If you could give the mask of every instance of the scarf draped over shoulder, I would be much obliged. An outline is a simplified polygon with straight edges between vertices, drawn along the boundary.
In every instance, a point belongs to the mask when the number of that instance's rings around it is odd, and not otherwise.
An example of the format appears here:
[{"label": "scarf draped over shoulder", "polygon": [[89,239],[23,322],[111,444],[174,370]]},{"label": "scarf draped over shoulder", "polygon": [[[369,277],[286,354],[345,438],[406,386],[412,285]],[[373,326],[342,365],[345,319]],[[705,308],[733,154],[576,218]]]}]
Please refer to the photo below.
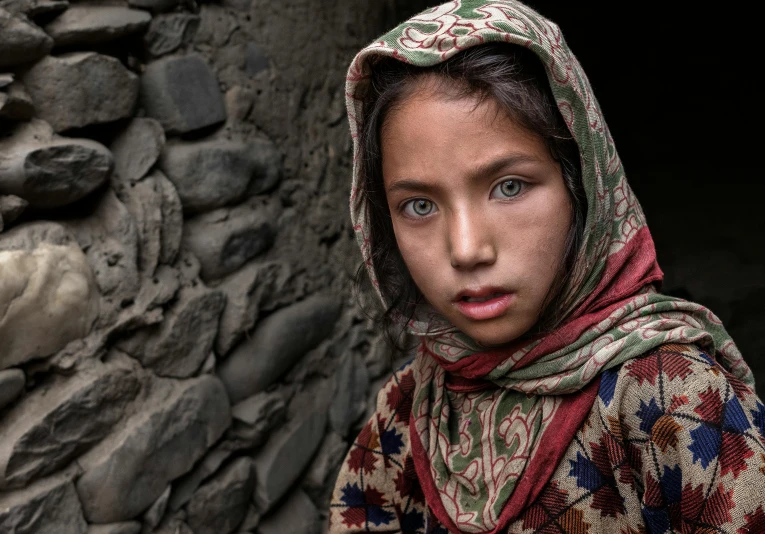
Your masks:
[{"label": "scarf draped over shoulder", "polygon": [[601,373],[666,343],[694,343],[716,357],[737,377],[752,385],[752,374],[717,317],[701,305],[660,294],[655,288],[663,278],[644,214],[628,183],[612,139],[587,78],[556,25],[521,3],[511,0],[454,0],[416,15],[364,48],[353,60],[347,76],[347,106],[355,152],[351,204],[352,223],[373,285],[378,286],[369,237],[367,205],[359,191],[358,135],[367,80],[376,58],[387,56],[422,68],[443,62],[461,50],[486,43],[503,42],[522,46],[533,52],[543,64],[558,108],[580,150],[581,174],[588,207],[583,240],[569,280],[563,290],[564,324],[549,335],[502,350],[484,350],[424,305],[408,324],[408,330],[422,339],[413,367],[416,384],[410,419],[411,442],[416,471],[431,509],[441,522],[454,532],[499,533],[535,500],[593,405]]}]

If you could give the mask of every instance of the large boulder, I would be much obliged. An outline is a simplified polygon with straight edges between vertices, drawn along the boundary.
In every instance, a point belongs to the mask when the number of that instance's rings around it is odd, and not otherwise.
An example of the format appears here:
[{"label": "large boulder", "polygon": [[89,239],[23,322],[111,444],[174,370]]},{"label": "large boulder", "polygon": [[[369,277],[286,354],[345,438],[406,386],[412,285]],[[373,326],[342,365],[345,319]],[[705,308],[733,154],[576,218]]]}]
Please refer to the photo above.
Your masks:
[{"label": "large boulder", "polygon": [[[49,356],[62,348],[73,340],[84,337],[90,332],[98,313],[98,296],[91,270],[83,253],[77,246],[42,243],[31,250],[10,250],[0,251],[0,268],[3,274],[0,278],[0,337],[3,341],[3,348],[0,352],[0,370],[38,358]],[[0,250],[4,239],[3,235],[0,239]]]},{"label": "large boulder", "polygon": [[141,33],[147,29],[151,20],[151,15],[147,12],[116,5],[73,5],[44,27],[46,33],[53,38],[56,46],[85,45],[92,45],[115,40],[136,33]]},{"label": "large boulder", "polygon": [[284,374],[303,356],[331,334],[340,312],[340,301],[332,295],[317,294],[293,305],[276,311],[260,322],[251,338],[238,346],[219,367],[219,376],[226,386],[231,401],[235,403],[265,389]]},{"label": "large boulder", "polygon": [[139,80],[137,76],[125,68],[118,59],[93,52],[76,52],[61,55],[45,57],[24,74],[22,80],[35,105],[37,116],[51,124],[55,131],[59,132],[73,128],[81,128],[89,125],[105,123],[128,117],[133,114],[139,91]]},{"label": "large boulder", "polygon": [[170,482],[187,472],[221,436],[230,423],[230,409],[223,385],[210,375],[183,381],[156,378],[151,385],[152,390],[134,416],[124,421],[122,428],[78,460],[84,472],[75,484],[86,516],[91,523],[105,523],[129,520],[142,513],[163,494]]},{"label": "large boulder", "polygon": [[54,41],[41,29],[22,17],[15,16],[0,6],[0,57],[0,69],[20,65],[38,60],[50,52]]},{"label": "large boulder", "polygon": [[140,388],[137,377],[129,367],[113,364],[106,365],[94,362],[70,378],[60,378],[33,390],[10,410],[3,420],[3,438],[0,442],[0,488],[23,487],[35,478],[54,472],[104,438],[123,416],[127,404],[135,398]]},{"label": "large boulder", "polygon": [[168,134],[180,134],[187,133],[223,122],[226,118],[226,112],[222,95],[216,78],[203,58],[196,53],[183,56],[168,56],[148,64],[141,78],[141,96],[143,105],[148,115],[158,120]]}]

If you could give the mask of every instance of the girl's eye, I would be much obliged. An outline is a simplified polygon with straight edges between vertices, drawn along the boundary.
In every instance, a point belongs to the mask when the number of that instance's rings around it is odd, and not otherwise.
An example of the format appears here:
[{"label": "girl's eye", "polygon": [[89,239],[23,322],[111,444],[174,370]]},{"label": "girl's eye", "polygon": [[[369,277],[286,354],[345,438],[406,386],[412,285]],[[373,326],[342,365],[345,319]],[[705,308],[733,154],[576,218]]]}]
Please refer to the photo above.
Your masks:
[{"label": "girl's eye", "polygon": [[497,185],[492,192],[492,198],[511,198],[517,196],[521,191],[523,187],[523,182],[516,180],[506,180]]},{"label": "girl's eye", "polygon": [[431,214],[435,209],[433,202],[425,199],[413,199],[406,203],[403,210],[405,214],[411,217],[423,217]]}]

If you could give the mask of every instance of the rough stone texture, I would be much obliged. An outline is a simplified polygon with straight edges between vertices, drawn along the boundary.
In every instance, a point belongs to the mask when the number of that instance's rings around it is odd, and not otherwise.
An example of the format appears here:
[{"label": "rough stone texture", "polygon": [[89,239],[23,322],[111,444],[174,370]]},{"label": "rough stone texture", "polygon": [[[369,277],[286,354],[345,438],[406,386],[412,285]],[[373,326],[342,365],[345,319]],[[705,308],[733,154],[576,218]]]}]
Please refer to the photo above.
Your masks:
[{"label": "rough stone texture", "polygon": [[0,198],[0,217],[5,225],[6,226],[12,223],[21,215],[28,205],[27,201],[14,195],[2,195]]},{"label": "rough stone texture", "polygon": [[0,141],[0,193],[17,195],[36,208],[52,208],[67,205],[86,196],[104,183],[112,171],[112,156],[108,149],[99,143],[88,139],[63,138],[54,135],[47,124],[41,121],[31,121],[14,129],[12,135]]},{"label": "rough stone texture", "polygon": [[332,403],[329,410],[329,419],[331,427],[342,436],[348,436],[353,424],[366,412],[366,398],[369,386],[369,376],[365,365],[355,352],[348,352],[342,362],[334,377],[335,387]]},{"label": "rough stone texture", "polygon": [[169,134],[187,133],[223,122],[227,118],[222,96],[217,82],[207,63],[197,53],[184,56],[170,56],[155,61],[147,65],[141,79],[142,97],[143,106],[149,116],[157,119]]},{"label": "rough stone texture", "polygon": [[263,518],[257,529],[257,534],[282,534],[289,533],[316,534],[320,533],[319,524],[319,514],[312,502],[301,490],[296,489],[281,506],[271,514]]},{"label": "rough stone texture", "polygon": [[[309,350],[330,335],[340,312],[340,305],[336,298],[321,294],[315,295],[289,307],[277,311],[270,315],[259,324],[252,338],[239,345],[219,367],[219,375],[225,384],[232,402],[236,402],[265,389],[287,371]],[[299,337],[293,334],[300,331]]]},{"label": "rough stone texture", "polygon": [[5,92],[0,92],[0,119],[6,119],[16,121],[25,121],[31,119],[34,114],[34,107],[33,102],[21,83],[16,82],[5,88]]},{"label": "rough stone texture", "polygon": [[19,369],[8,369],[0,371],[0,411],[13,401],[23,392],[26,381],[24,372]]},{"label": "rough stone texture", "polygon": [[270,141],[257,139],[246,142],[242,140],[214,139],[197,142],[179,142],[170,144],[165,148],[159,165],[177,188],[184,210],[189,213],[208,211],[241,201],[246,192],[252,195],[262,193],[274,187],[279,179],[279,157]]},{"label": "rough stone texture", "polygon": [[65,10],[69,4],[67,0],[0,0],[0,7],[13,14],[22,14],[32,18],[41,15],[51,14]]},{"label": "rough stone texture", "polygon": [[[139,382],[132,369],[118,365],[98,365],[85,366],[73,377],[55,381],[51,384],[39,387],[25,397],[5,416],[3,438],[0,444],[0,488],[16,488],[24,486],[31,480],[55,471],[105,437],[122,417],[127,404],[135,398],[139,390]],[[89,413],[88,417],[81,417],[82,413]]]},{"label": "rough stone texture", "polygon": [[247,510],[245,517],[242,522],[239,526],[238,532],[243,533],[254,532],[261,520],[261,515],[259,511],[251,504],[249,504]]},{"label": "rough stone texture", "polygon": [[158,15],[153,18],[144,39],[145,48],[149,55],[159,57],[173,52],[183,45],[191,41],[199,26],[200,20],[199,16],[187,13],[173,13],[164,15]]},{"label": "rough stone texture", "polygon": [[156,379],[151,393],[138,413],[126,423],[123,428],[78,460],[84,471],[76,485],[87,519],[92,522],[101,523],[123,521],[134,517],[148,508],[165,490],[168,483],[189,470],[230,424],[230,410],[223,387],[216,378],[206,375],[199,378],[182,381]]},{"label": "rough stone texture", "polygon": [[217,475],[198,489],[186,506],[188,524],[196,534],[230,534],[244,520],[255,483],[255,473],[253,469],[252,462],[249,458],[238,458],[227,466]]},{"label": "rough stone texture", "polygon": [[179,4],[181,0],[127,0],[130,6],[148,10],[155,13],[169,11],[171,10]]},{"label": "rough stone texture", "polygon": [[83,45],[91,45],[110,41],[124,37],[131,34],[146,31],[151,20],[151,15],[145,11],[132,9],[120,6],[74,5],[69,8],[44,27],[45,32],[53,38],[56,46]]},{"label": "rough stone texture", "polygon": [[303,419],[295,419],[275,433],[258,453],[254,460],[257,474],[257,483],[255,493],[256,504],[261,511],[266,512],[287,492],[308,464],[321,442],[325,432],[326,416],[325,412],[303,413]]},{"label": "rough stone texture", "polygon": [[123,203],[119,200],[113,190],[109,189],[100,198],[95,210],[85,218],[67,221],[66,225],[76,237],[78,243],[86,254],[94,274],[101,297],[99,327],[111,325],[116,321],[121,310],[127,305],[135,301],[140,289],[140,280],[137,263],[139,250],[137,225],[135,220]]},{"label": "rough stone texture", "polygon": [[50,52],[54,41],[41,29],[24,18],[13,15],[0,6],[0,68],[12,67],[32,62],[41,58]]},{"label": "rough stone texture", "polygon": [[247,44],[246,53],[246,60],[245,69],[248,75],[253,76],[264,70],[268,69],[269,65],[268,59],[261,47],[254,43],[251,42]]},{"label": "rough stone texture", "polygon": [[164,320],[160,325],[139,331],[132,337],[119,343],[119,348],[137,359],[146,367],[151,368],[157,375],[182,378],[190,376],[198,370],[210,353],[217,331],[218,319],[225,303],[225,296],[219,291],[209,289],[199,284],[195,287],[186,287],[182,288],[174,304],[167,312]]},{"label": "rough stone texture", "polygon": [[136,182],[145,176],[157,161],[165,143],[165,134],[158,121],[148,118],[135,118],[129,124],[115,139],[110,146],[114,159],[114,169],[115,177],[122,182],[131,183]]},{"label": "rough stone texture", "polygon": [[232,431],[235,436],[248,441],[254,447],[261,445],[267,437],[270,431],[283,421],[286,411],[286,406],[282,393],[276,392],[261,392],[241,401],[232,407],[233,426]]},{"label": "rough stone texture", "polygon": [[129,521],[125,522],[113,523],[108,524],[92,525],[88,526],[87,534],[140,534],[142,529],[141,523],[134,521]]},{"label": "rough stone texture", "polygon": [[71,481],[64,477],[56,477],[42,480],[24,489],[0,495],[0,532],[11,534],[87,534],[88,528],[83,516],[81,506]]},{"label": "rough stone texture", "polygon": [[280,295],[288,292],[287,288],[290,277],[290,269],[288,264],[281,262],[274,261],[270,262],[252,262],[246,265],[236,272],[220,281],[216,287],[225,293],[227,300],[220,322],[218,336],[216,340],[216,350],[219,355],[226,355],[244,336],[255,324],[259,316],[261,307],[270,303]]},{"label": "rough stone texture", "polygon": [[3,274],[0,278],[0,339],[4,340],[3,350],[0,354],[0,369],[52,354],[73,340],[88,335],[98,312],[98,300],[92,273],[81,250],[72,246],[49,245],[44,243],[32,250],[13,250],[0,252],[0,264]]},{"label": "rough stone texture", "polygon": [[185,220],[182,244],[197,257],[201,267],[200,276],[205,282],[221,278],[235,271],[251,259],[266,251],[273,244],[275,237],[275,209],[274,204],[256,197],[247,202],[231,209],[223,208]]},{"label": "rough stone texture", "polygon": [[328,510],[334,485],[342,463],[348,450],[348,443],[334,431],[327,434],[313,460],[307,469],[301,487],[312,500],[317,507],[322,510]]},{"label": "rough stone texture", "polygon": [[149,508],[143,515],[143,530],[153,531],[160,523],[167,509],[169,499],[172,487],[168,485],[164,492],[160,496]]},{"label": "rough stone texture", "polygon": [[[109,122],[128,117],[132,114],[137,100],[139,88],[139,78],[125,68],[120,61],[112,57],[91,52],[77,52],[55,56],[49,56],[36,63],[32,68],[23,75],[22,80],[35,105],[38,117],[50,123],[55,131],[60,132],[68,129]],[[69,88],[77,87],[76,91]]]},{"label": "rough stone texture", "polygon": [[162,214],[162,205],[161,186],[153,175],[145,180],[125,186],[120,187],[116,191],[118,198],[124,205],[135,221],[139,244],[137,262],[139,270],[145,277],[152,277],[159,263],[161,248]]}]

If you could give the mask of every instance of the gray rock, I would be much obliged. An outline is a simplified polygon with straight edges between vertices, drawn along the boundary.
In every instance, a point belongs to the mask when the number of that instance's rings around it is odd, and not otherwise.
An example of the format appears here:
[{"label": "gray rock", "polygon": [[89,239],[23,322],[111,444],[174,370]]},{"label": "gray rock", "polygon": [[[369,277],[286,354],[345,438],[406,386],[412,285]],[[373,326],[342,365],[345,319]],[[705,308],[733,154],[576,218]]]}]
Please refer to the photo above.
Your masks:
[{"label": "gray rock", "polygon": [[45,243],[52,245],[77,245],[76,239],[74,238],[73,234],[60,224],[54,222],[44,221],[33,221],[19,226],[5,233],[0,236],[0,251],[6,251],[19,250],[32,251],[42,244]]},{"label": "gray rock", "polygon": [[261,520],[261,515],[259,511],[251,504],[249,504],[247,510],[246,514],[242,522],[239,526],[238,533],[244,533],[253,532],[260,522]]},{"label": "gray rock", "polygon": [[209,281],[221,278],[235,271],[248,261],[269,249],[273,243],[275,236],[275,202],[254,198],[245,203],[230,209],[224,208],[200,215],[185,221],[183,236],[183,246],[193,254],[199,261],[201,268],[200,274],[203,280]]},{"label": "gray rock", "polygon": [[4,89],[8,86],[13,83],[14,79],[14,75],[10,73],[3,73],[1,74],[0,75],[0,89]]},{"label": "gray rock", "polygon": [[257,483],[254,497],[256,506],[264,513],[272,508],[275,503],[281,499],[293,485],[311,460],[322,440],[326,425],[326,414],[322,412],[308,413],[303,420],[294,420],[274,434],[256,456],[254,460],[257,476]]},{"label": "gray rock", "polygon": [[101,309],[98,326],[103,327],[113,324],[124,307],[134,302],[139,292],[141,284],[138,268],[138,230],[135,220],[126,207],[117,197],[113,190],[109,189],[102,196],[95,210],[87,218],[67,221],[65,224],[76,237],[81,248],[87,251],[86,255],[95,275],[96,282],[102,297],[100,305]]},{"label": "gray rock", "polygon": [[88,534],[88,528],[83,516],[81,506],[71,481],[64,477],[57,477],[42,480],[24,489],[3,494],[0,494],[0,532],[11,534]]},{"label": "gray rock", "polygon": [[128,0],[128,4],[133,7],[147,10],[153,13],[157,13],[169,11],[171,10],[180,4],[180,0]]},{"label": "gray rock", "polygon": [[347,436],[352,426],[366,411],[366,398],[369,386],[369,376],[366,366],[358,355],[354,352],[349,352],[344,357],[334,377],[335,389],[332,402],[329,411],[329,419],[331,427],[342,436]]},{"label": "gray rock", "polygon": [[121,6],[93,5],[76,5],[69,8],[44,27],[46,33],[53,38],[56,46],[85,45],[93,45],[118,39],[134,33],[140,33],[147,29],[151,20],[151,15],[145,11],[126,8]]},{"label": "gray rock", "polygon": [[148,118],[134,118],[130,123],[115,139],[110,146],[114,159],[115,178],[125,183],[132,183],[136,182],[145,176],[155,164],[165,144],[165,136],[164,131],[158,121]]},{"label": "gray rock", "polygon": [[196,534],[229,534],[235,530],[245,517],[250,499],[252,495],[255,483],[255,474],[253,469],[252,462],[249,458],[238,458],[228,465],[217,475],[198,489],[186,506],[188,524]]},{"label": "gray rock", "polygon": [[[52,355],[73,340],[86,336],[90,331],[98,312],[98,298],[92,274],[85,257],[78,247],[43,244],[31,250],[8,250],[0,252],[0,264],[3,274],[0,278],[0,337],[3,341],[3,349],[0,353],[0,370],[34,359]],[[0,249],[4,237],[0,235]]]},{"label": "gray rock", "polygon": [[2,53],[0,57],[0,68],[16,66],[35,61],[43,57],[49,53],[54,41],[41,29],[24,18],[13,15],[0,6],[0,49]]},{"label": "gray rock", "polygon": [[268,69],[269,65],[268,59],[261,47],[251,42],[247,44],[246,53],[245,71],[246,71],[248,75],[252,76],[264,70]]},{"label": "gray rock", "polygon": [[0,198],[0,217],[4,222],[7,225],[13,222],[21,215],[28,205],[27,201],[14,195],[2,195]]},{"label": "gray rock", "polygon": [[0,7],[15,15],[21,14],[33,18],[42,15],[51,14],[65,10],[70,3],[66,0],[0,0]]},{"label": "gray rock", "polygon": [[253,194],[261,193],[274,187],[278,181],[280,160],[272,143],[264,139],[240,140],[213,139],[197,142],[176,142],[166,146],[160,161],[160,166],[177,188],[185,212],[192,213],[208,211],[241,201],[245,194],[249,192]]},{"label": "gray rock", "polygon": [[231,275],[223,279],[216,287],[226,294],[226,305],[220,320],[218,337],[216,339],[216,350],[219,355],[226,355],[244,336],[255,324],[258,318],[261,306],[285,290],[291,273],[289,265],[285,263],[273,261],[260,263],[256,262],[249,263]]},{"label": "gray rock", "polygon": [[58,137],[52,134],[47,125],[41,121],[25,123],[14,129],[12,135],[0,141],[0,193],[17,195],[36,208],[53,208],[69,204],[86,196],[104,183],[112,171],[112,156],[108,149],[99,143],[88,139],[78,139]]},{"label": "gray rock", "polygon": [[148,30],[144,37],[144,48],[152,57],[159,57],[173,52],[183,45],[190,43],[199,27],[200,17],[196,15],[181,12],[164,15],[158,15],[153,18]]},{"label": "gray rock", "polygon": [[166,489],[154,503],[149,508],[143,515],[143,526],[144,530],[151,531],[155,529],[159,525],[163,518],[167,509],[169,499],[172,487],[169,484]]},{"label": "gray rock", "polygon": [[173,184],[159,171],[155,171],[154,178],[160,186],[162,202],[161,206],[163,223],[161,231],[160,263],[169,264],[174,263],[179,253],[181,246],[184,225],[181,201]]},{"label": "gray rock", "polygon": [[232,353],[219,367],[219,374],[226,387],[232,402],[237,402],[251,395],[264,390],[287,371],[307,352],[330,335],[340,312],[340,303],[335,297],[317,294],[286,308],[277,311],[270,315],[259,324],[252,338],[238,346]]},{"label": "gray rock", "polygon": [[279,391],[269,393],[265,392],[258,393],[238,403],[232,407],[233,426],[232,431],[235,436],[241,439],[246,440],[254,447],[260,446],[267,438],[271,430],[283,421],[286,411],[286,405],[283,397]]},{"label": "gray rock", "polygon": [[121,184],[117,192],[119,198],[133,217],[135,221],[138,234],[138,263],[139,269],[143,276],[148,278],[152,277],[159,264],[161,249],[161,233],[163,225],[162,216],[162,193],[161,186],[153,175],[139,182],[128,185]]},{"label": "gray rock", "polygon": [[187,523],[180,518],[172,518],[164,522],[151,534],[195,534],[188,525]]},{"label": "gray rock", "polygon": [[129,521],[125,522],[113,523],[108,524],[92,525],[88,526],[87,534],[140,534],[142,529],[141,523],[134,521]]},{"label": "gray rock", "polygon": [[320,518],[317,510],[311,501],[301,490],[296,489],[279,508],[262,520],[257,530],[257,534],[284,534],[289,533],[316,534],[320,533]]},{"label": "gray rock", "polygon": [[142,102],[148,116],[156,118],[168,133],[173,134],[187,133],[223,122],[227,118],[222,95],[216,79],[206,62],[197,53],[183,56],[168,56],[147,65],[141,79]]},{"label": "gray rock", "polygon": [[332,491],[343,461],[348,450],[348,445],[341,436],[334,432],[329,432],[324,439],[310,466],[308,467],[301,483],[301,487],[314,502],[318,508],[325,510],[329,509]]},{"label": "gray rock", "polygon": [[21,369],[7,369],[0,372],[0,410],[15,400],[23,392],[26,382],[25,374]]},{"label": "gray rock", "polygon": [[209,289],[198,283],[196,287],[185,287],[181,289],[174,304],[167,310],[164,321],[159,325],[138,331],[134,335],[118,344],[119,348],[139,360],[145,367],[150,368],[160,376],[183,378],[190,376],[197,372],[210,353],[216,335],[219,317],[225,303],[225,296],[219,291]]},{"label": "gray rock", "polygon": [[[35,105],[38,117],[50,123],[55,131],[60,132],[68,129],[109,122],[128,117],[133,114],[139,91],[139,80],[137,76],[126,69],[118,59],[108,56],[91,52],[78,52],[54,56],[48,56],[37,63],[21,78]],[[76,92],[70,89],[77,86]]]},{"label": "gray rock", "polygon": [[146,510],[165,490],[169,482],[189,471],[194,464],[221,435],[230,424],[230,410],[224,389],[219,381],[209,374],[198,378],[183,381],[156,379],[152,392],[136,415],[125,422],[123,428],[80,458],[79,462],[85,472],[75,484],[89,522],[104,523],[128,520]]},{"label": "gray rock", "polygon": [[5,93],[0,92],[0,119],[7,119],[15,121],[26,121],[32,118],[34,114],[34,106],[31,98],[20,83],[17,82],[10,85]]},{"label": "gray rock", "polygon": [[0,443],[0,488],[17,488],[26,485],[29,481],[53,472],[67,464],[71,459],[84,452],[107,435],[122,417],[128,403],[136,397],[140,388],[138,380],[130,369],[116,364],[104,365],[99,363],[81,368],[74,377],[57,379],[53,383],[36,388],[10,410],[3,421],[3,439]]}]

